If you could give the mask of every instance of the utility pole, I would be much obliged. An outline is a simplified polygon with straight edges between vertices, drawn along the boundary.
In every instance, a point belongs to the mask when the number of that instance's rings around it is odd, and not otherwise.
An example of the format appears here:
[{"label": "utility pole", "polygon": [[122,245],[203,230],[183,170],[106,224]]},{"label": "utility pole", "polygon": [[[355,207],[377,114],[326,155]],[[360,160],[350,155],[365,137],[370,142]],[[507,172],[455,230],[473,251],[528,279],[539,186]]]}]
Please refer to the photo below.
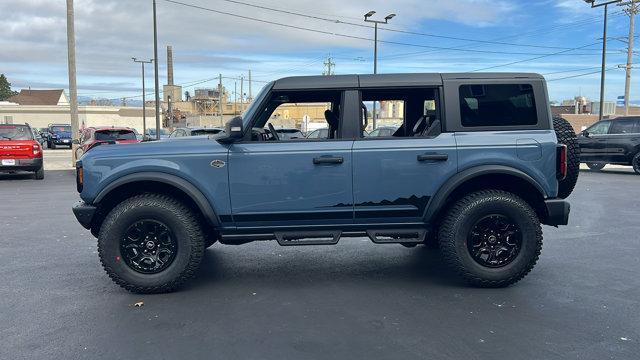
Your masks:
[{"label": "utility pole", "polygon": [[137,58],[133,57],[132,60],[137,63],[141,63],[142,73],[142,90],[143,112],[143,139],[145,139],[146,135],[146,100],[145,74],[145,64],[151,64],[153,61],[153,59],[148,61],[141,60],[137,60]]},{"label": "utility pole", "polygon": [[156,140],[160,140],[160,106],[159,83],[159,76],[158,53],[158,46],[157,23],[156,0],[153,0],[153,20],[154,42],[154,65],[155,75],[154,73],[155,81],[155,114],[156,120]]},{"label": "utility pole", "polygon": [[604,18],[603,41],[601,72],[600,97],[599,120],[602,120],[604,116],[605,84],[606,76],[606,62],[607,40],[608,7],[609,4],[619,3],[623,0],[615,0],[609,1],[602,3],[597,4],[595,0],[583,0],[593,8],[604,6]]},{"label": "utility pole", "polygon": [[[377,68],[378,46],[378,24],[388,24],[389,20],[390,20],[396,16],[396,14],[392,13],[386,16],[383,21],[370,19],[377,11],[370,11],[364,15],[364,21],[369,23],[373,23],[374,25],[374,74],[377,74]],[[372,117],[372,126],[374,130],[377,124],[376,111],[376,103],[374,100],[373,104]]]},{"label": "utility pole", "polygon": [[244,94],[243,90],[244,82],[244,75],[241,75],[240,80],[241,80],[240,91],[240,113],[241,115],[244,111]]},{"label": "utility pole", "polygon": [[219,117],[221,126],[224,125],[223,122],[223,110],[224,112],[223,105],[223,93],[222,78],[222,74],[219,74]]},{"label": "utility pole", "polygon": [[329,76],[334,74],[335,73],[333,69],[334,69],[336,64],[331,60],[333,60],[330,55],[329,55],[327,59],[324,63],[324,65],[326,69],[323,73],[323,75]]},{"label": "utility pole", "polygon": [[[78,107],[77,90],[76,67],[75,42],[74,11],[74,5],[73,0],[67,0],[67,33],[69,85],[70,105],[70,112],[72,135],[72,139],[75,140],[79,139],[79,128]],[[72,144],[72,165],[75,167],[77,144]]]},{"label": "utility pole", "polygon": [[248,72],[249,78],[248,76],[249,86],[249,94],[248,98],[249,102],[253,99],[252,96],[252,73],[250,69]]},{"label": "utility pole", "polygon": [[234,116],[238,115],[237,114],[237,81],[234,81]]},{"label": "utility pole", "polygon": [[628,7],[624,10],[630,19],[629,28],[627,55],[625,86],[625,96],[624,100],[625,110],[625,116],[629,116],[630,106],[630,93],[632,73],[634,51],[633,53],[635,37],[635,15],[639,13],[640,4],[635,0],[630,1],[619,5],[622,6],[626,6]]}]

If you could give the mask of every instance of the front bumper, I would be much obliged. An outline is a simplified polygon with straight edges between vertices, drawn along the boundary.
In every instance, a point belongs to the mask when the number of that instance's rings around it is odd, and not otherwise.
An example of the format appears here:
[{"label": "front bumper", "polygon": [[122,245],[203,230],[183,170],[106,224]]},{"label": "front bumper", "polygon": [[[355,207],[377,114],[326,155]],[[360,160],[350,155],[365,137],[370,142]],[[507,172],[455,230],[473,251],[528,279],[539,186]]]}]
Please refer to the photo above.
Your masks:
[{"label": "front bumper", "polygon": [[72,210],[75,216],[78,221],[83,227],[87,229],[91,229],[91,224],[98,208],[92,205],[89,205],[81,201],[80,201],[73,206]]},{"label": "front bumper", "polygon": [[15,159],[15,165],[2,166],[0,161],[0,171],[4,172],[7,171],[36,171],[42,168],[43,164],[43,158],[35,158],[31,159]]},{"label": "front bumper", "polygon": [[547,217],[543,223],[543,224],[552,226],[567,225],[569,220],[570,209],[570,205],[568,201],[557,199],[551,199],[545,201],[547,212]]}]

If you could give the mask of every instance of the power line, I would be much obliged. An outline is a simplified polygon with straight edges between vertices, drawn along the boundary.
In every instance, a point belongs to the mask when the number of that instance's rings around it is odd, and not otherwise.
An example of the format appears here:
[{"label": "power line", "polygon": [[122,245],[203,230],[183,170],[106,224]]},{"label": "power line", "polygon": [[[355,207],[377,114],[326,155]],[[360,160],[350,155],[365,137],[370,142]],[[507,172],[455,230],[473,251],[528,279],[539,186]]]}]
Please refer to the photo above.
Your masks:
[{"label": "power line", "polygon": [[[464,41],[471,41],[475,43],[484,43],[488,44],[512,46],[537,48],[546,49],[568,49],[567,47],[549,46],[543,45],[525,44],[511,43],[493,40],[474,39],[428,33],[403,30],[386,27],[379,27],[380,30],[411,35],[437,38],[449,40]],[[290,10],[286,10],[235,0],[219,0],[224,2],[242,5],[254,8],[313,19],[334,23],[372,29],[374,26],[328,18],[320,16],[307,14]],[[172,0],[165,0],[165,1],[186,6],[190,6],[193,4],[189,4]]]},{"label": "power line", "polygon": [[471,71],[474,72],[483,71],[498,68],[526,62],[532,61],[551,56],[558,55],[572,51],[599,44],[599,43],[594,43],[570,49],[561,51],[556,53],[544,55],[512,62],[504,64],[491,66],[478,69]]},{"label": "power line", "polygon": [[[294,25],[282,23],[274,21],[261,19],[249,16],[208,8],[201,6],[173,0],[162,0],[166,2],[183,6],[234,17],[257,22],[288,28],[310,32],[334,36],[358,40],[373,42],[375,39],[359,36],[346,34]],[[442,50],[448,50],[466,52],[511,55],[535,55],[550,56],[555,54],[528,53],[522,52],[496,51],[458,48],[454,47],[442,47],[385,40],[378,40],[379,42],[393,45]],[[566,50],[559,53],[575,50],[575,48]],[[231,0],[221,0],[224,1],[233,1]]]},{"label": "power line", "polygon": [[[563,80],[570,79],[592,75],[601,73],[601,69],[597,71],[587,73],[569,76],[558,78],[547,80],[547,82],[551,82]],[[616,67],[612,67],[605,70],[607,72],[618,68]]]}]

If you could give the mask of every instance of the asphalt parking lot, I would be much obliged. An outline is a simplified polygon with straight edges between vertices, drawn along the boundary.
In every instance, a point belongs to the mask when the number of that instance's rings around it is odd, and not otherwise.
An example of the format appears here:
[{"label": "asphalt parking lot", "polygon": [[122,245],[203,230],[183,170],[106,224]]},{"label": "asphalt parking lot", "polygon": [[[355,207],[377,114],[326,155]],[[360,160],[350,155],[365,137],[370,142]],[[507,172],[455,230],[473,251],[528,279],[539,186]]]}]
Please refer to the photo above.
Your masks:
[{"label": "asphalt parking lot", "polygon": [[[47,171],[44,181],[31,180],[29,175],[0,175],[0,339],[0,359],[71,359],[80,358],[131,359],[503,359],[638,359],[640,352],[640,178],[629,169],[617,169],[596,173],[583,171],[572,200],[571,225],[557,229],[545,227],[545,243],[541,259],[533,272],[520,283],[505,289],[479,289],[467,287],[443,267],[436,251],[420,247],[411,249],[396,245],[374,245],[365,239],[347,239],[332,247],[281,248],[273,241],[233,247],[216,244],[208,250],[199,277],[180,292],[160,295],[133,295],[114,285],[100,267],[94,238],[76,222],[69,208],[77,199],[72,171]],[[144,307],[132,306],[142,300]]]}]

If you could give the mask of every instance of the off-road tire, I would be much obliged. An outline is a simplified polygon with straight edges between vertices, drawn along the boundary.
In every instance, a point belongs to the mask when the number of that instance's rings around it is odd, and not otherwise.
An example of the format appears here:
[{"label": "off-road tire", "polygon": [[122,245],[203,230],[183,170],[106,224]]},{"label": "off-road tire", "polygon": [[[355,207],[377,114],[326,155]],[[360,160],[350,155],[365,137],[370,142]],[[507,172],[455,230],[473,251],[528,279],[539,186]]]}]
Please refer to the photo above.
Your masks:
[{"label": "off-road tire", "polygon": [[44,168],[42,167],[36,171],[34,176],[36,180],[43,180],[44,178]]},{"label": "off-road tire", "polygon": [[[204,251],[204,235],[198,217],[185,205],[173,198],[159,194],[147,193],[130,198],[117,205],[106,217],[101,227],[98,239],[98,253],[104,270],[115,283],[127,290],[136,293],[163,293],[177,290],[188,280],[193,277],[196,272],[200,267]],[[178,244],[176,256],[172,263],[164,270],[155,274],[145,274],[137,272],[127,265],[121,257],[120,242],[126,231],[132,224],[143,219],[150,219],[162,222],[173,234]]]},{"label": "off-road tire", "polygon": [[558,197],[564,199],[570,195],[574,189],[578,179],[580,164],[580,150],[576,134],[572,126],[566,119],[559,117],[554,117],[553,120],[554,129],[559,143],[567,146],[567,175],[565,179],[559,181],[558,193]]},{"label": "off-road tire", "polygon": [[632,165],[634,170],[636,173],[636,174],[640,175],[640,152],[638,152],[634,157],[632,161]]},{"label": "off-road tire", "polygon": [[[482,287],[503,287],[516,283],[527,275],[534,267],[539,257],[542,247],[542,230],[537,214],[524,200],[514,194],[498,190],[484,190],[467,195],[451,206],[445,215],[438,234],[440,247],[445,263],[471,285]],[[467,248],[467,237],[474,224],[483,217],[495,214],[504,215],[509,217],[518,224],[522,237],[522,244],[517,255],[510,263],[498,268],[485,267],[474,260]]]},{"label": "off-road tire", "polygon": [[590,168],[588,169],[595,171],[599,171],[603,169],[606,165],[605,163],[599,163],[589,162],[585,164]]}]

